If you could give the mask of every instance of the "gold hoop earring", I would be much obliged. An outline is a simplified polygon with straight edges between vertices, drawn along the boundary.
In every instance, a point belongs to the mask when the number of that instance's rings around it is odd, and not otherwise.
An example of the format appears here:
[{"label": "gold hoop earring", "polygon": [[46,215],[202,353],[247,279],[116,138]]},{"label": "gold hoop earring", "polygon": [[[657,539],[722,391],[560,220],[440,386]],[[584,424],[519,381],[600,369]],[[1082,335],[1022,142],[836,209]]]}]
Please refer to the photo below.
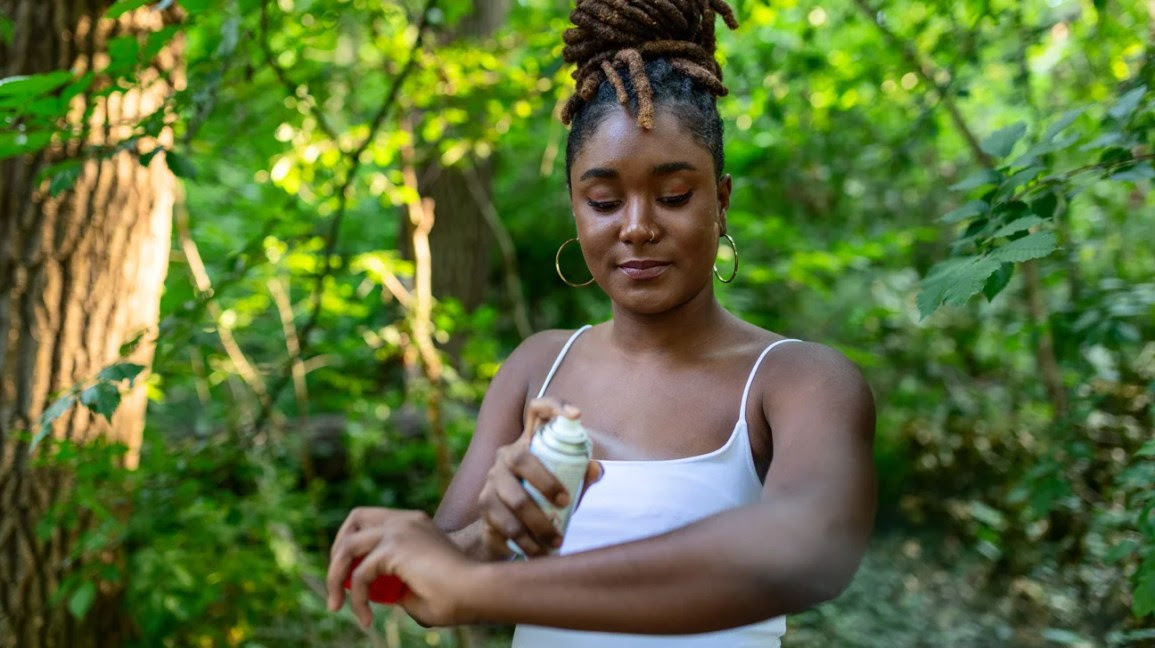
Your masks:
[{"label": "gold hoop earring", "polygon": [[558,275],[565,284],[575,288],[587,286],[594,282],[593,278],[583,283],[575,283],[568,280],[564,275],[560,267],[560,258],[565,248],[568,244],[579,241],[576,237],[567,240],[560,246],[555,256],[555,268]]},{"label": "gold hoop earring", "polygon": [[718,280],[726,284],[731,283],[735,278],[738,271],[739,257],[735,241],[729,234],[724,234],[723,237],[728,240],[733,251],[734,259],[733,269],[728,278],[723,278],[718,271],[716,264],[714,266],[714,273]]}]

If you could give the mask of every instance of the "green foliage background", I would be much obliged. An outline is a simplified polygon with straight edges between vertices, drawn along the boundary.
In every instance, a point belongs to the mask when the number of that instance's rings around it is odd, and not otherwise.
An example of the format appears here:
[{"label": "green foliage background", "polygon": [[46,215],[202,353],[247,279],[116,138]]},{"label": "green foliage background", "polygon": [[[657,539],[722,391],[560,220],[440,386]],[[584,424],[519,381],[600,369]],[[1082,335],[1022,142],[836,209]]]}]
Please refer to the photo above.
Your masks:
[{"label": "green foliage background", "polygon": [[[787,646],[1118,646],[1155,644],[1155,231],[1151,137],[1155,105],[1155,6],[1141,0],[854,0],[737,1],[741,30],[719,37],[726,75],[727,165],[736,182],[730,224],[743,261],[737,282],[719,289],[725,305],[760,326],[838,347],[863,367],[880,406],[877,457],[883,500],[876,543],[852,588],[838,601],[793,619]],[[97,577],[124,581],[141,646],[452,645],[460,635],[418,628],[391,615],[366,639],[347,612],[328,614],[320,593],[328,542],[348,509],[357,505],[435,508],[437,446],[423,415],[431,392],[440,388],[450,451],[460,458],[486,384],[520,337],[513,314],[525,302],[533,329],[575,326],[609,316],[604,295],[564,287],[551,270],[556,247],[572,234],[564,175],[564,130],[555,116],[571,85],[559,58],[566,2],[519,0],[495,35],[474,39],[443,37],[471,11],[467,1],[339,0],[186,0],[184,24],[113,48],[111,66],[129,86],[134,68],[170,40],[186,48],[188,84],[164,113],[177,131],[174,150],[137,150],[145,165],[160,156],[186,183],[166,290],[141,468],[128,474],[115,468],[116,448],[47,448],[42,456],[80,469],[75,504],[101,512],[111,491],[133,498],[128,526],[109,520],[87,543],[128,547],[127,564],[76,577],[57,598],[85,615]],[[390,294],[391,277],[411,286],[413,264],[406,256],[404,154],[411,146],[417,159],[475,172],[481,159],[492,165],[492,207],[513,243],[519,282],[507,282],[508,260],[493,254],[487,303],[470,313],[448,299],[436,306],[437,340],[452,347],[443,384],[431,385],[406,373],[404,357],[412,348],[413,312]],[[92,82],[65,72],[1,82],[2,155],[17,155],[69,136],[59,127],[68,95]],[[137,372],[124,364],[60,398],[107,411],[117,386]],[[52,192],[67,190],[79,168],[65,165],[44,176]],[[320,438],[304,421],[333,421],[334,434]],[[136,10],[149,2],[121,0],[109,13]],[[300,354],[287,345],[286,318],[299,336]],[[291,379],[296,359],[307,374],[303,389]],[[156,132],[162,121],[140,124],[141,136]],[[198,257],[212,285],[197,281]],[[65,511],[43,526],[70,522]]]}]

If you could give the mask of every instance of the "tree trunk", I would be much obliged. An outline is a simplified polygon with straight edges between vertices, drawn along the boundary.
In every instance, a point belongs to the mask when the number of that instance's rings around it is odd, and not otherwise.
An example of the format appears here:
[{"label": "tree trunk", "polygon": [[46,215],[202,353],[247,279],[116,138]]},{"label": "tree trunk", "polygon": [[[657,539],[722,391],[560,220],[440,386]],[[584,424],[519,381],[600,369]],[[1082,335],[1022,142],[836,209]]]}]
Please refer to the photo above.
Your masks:
[{"label": "tree trunk", "polygon": [[[140,119],[159,110],[181,79],[176,45],[168,45],[135,75],[132,89],[99,96],[112,83],[100,73],[108,62],[106,42],[121,35],[144,37],[177,17],[172,11],[160,12],[146,7],[112,20],[101,18],[112,0],[0,0],[0,13],[13,21],[11,43],[0,42],[0,77],[66,70],[97,73],[91,89],[72,100],[67,122],[80,136],[31,155],[0,161],[0,647],[9,648],[110,646],[119,644],[128,626],[119,602],[123,584],[96,582],[96,597],[81,619],[71,615],[64,603],[50,601],[64,580],[87,565],[119,561],[119,550],[84,556],[76,542],[95,515],[81,510],[77,522],[38,533],[37,524],[50,511],[72,503],[74,480],[66,469],[37,466],[26,437],[56,394],[95,376],[102,368],[118,361],[120,347],[141,332],[146,335],[127,360],[147,366],[151,363],[159,312],[159,299],[168,260],[171,213],[177,186],[160,155],[142,167],[135,151],[169,143],[167,129],[158,140],[124,146]],[[55,439],[82,442],[99,438],[125,443],[124,468],[136,467],[147,401],[142,379],[116,409],[111,424],[79,406],[61,416],[51,429]],[[75,186],[52,198],[38,174],[48,166],[66,159],[84,159]]]},{"label": "tree trunk", "polygon": [[[444,167],[431,160],[419,172],[421,195],[431,198],[436,206],[436,224],[429,237],[432,254],[432,284],[434,296],[439,299],[451,298],[460,301],[468,312],[483,302],[489,272],[490,252],[494,238],[477,198],[471,190],[462,165],[475,168],[488,200],[491,182],[490,161],[466,159],[458,166]],[[484,38],[492,34],[505,18],[509,9],[509,0],[475,0],[473,10],[445,40]],[[409,235],[408,217],[404,215],[405,233]]]}]

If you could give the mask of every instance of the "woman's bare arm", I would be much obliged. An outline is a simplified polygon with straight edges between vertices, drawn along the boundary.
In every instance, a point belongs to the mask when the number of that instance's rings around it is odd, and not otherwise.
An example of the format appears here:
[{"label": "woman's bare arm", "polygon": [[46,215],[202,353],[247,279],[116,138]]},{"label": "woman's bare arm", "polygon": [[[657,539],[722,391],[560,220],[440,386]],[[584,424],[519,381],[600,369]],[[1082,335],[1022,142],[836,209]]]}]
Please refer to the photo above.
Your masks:
[{"label": "woman's bare arm", "polygon": [[664,535],[584,553],[511,564],[490,564],[469,568],[460,607],[463,619],[502,623],[526,623],[576,629],[661,634],[698,633],[733,627],[805,609],[838,595],[850,581],[865,550],[873,525],[876,501],[872,448],[874,429],[874,399],[857,369],[838,353],[822,346],[806,344],[783,348],[759,383],[764,384],[763,411],[773,431],[774,455],[760,502],[722,513]]},{"label": "woman's bare arm", "polygon": [[469,447],[433,518],[437,526],[449,533],[455,544],[472,557],[483,559],[489,558],[484,543],[479,515],[478,497],[486,481],[486,475],[496,460],[498,449],[517,440],[523,433],[525,413],[530,388],[543,378],[542,367],[552,360],[568,337],[568,331],[552,330],[536,334],[525,340],[506,360],[492,382],[483,400]]}]

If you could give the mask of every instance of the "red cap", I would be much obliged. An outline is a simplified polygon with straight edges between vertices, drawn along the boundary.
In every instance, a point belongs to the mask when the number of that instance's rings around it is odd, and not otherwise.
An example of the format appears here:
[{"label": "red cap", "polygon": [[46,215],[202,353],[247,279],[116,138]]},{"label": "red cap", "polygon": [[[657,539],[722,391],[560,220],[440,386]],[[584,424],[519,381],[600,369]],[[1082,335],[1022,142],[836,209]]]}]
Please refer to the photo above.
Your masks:
[{"label": "red cap", "polygon": [[[369,600],[377,603],[388,604],[394,604],[401,600],[408,592],[408,588],[400,578],[394,575],[381,575],[374,580],[369,589]],[[344,588],[347,590],[351,589],[351,578],[352,572],[361,562],[363,558],[355,558],[351,566],[349,574],[344,581]]]}]

